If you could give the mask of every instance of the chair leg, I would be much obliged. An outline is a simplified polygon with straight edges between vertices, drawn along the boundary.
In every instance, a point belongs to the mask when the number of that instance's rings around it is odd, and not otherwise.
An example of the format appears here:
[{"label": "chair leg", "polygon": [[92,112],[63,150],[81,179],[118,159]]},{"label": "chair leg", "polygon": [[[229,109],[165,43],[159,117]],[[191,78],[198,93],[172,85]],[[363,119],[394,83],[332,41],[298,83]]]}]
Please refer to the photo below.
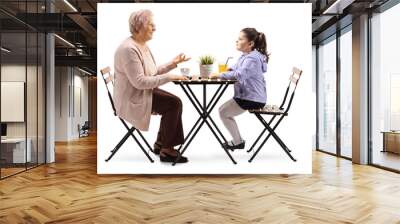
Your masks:
[{"label": "chair leg", "polygon": [[154,161],[147,152],[139,141],[133,133],[136,130],[139,134],[139,135],[145,143],[148,148],[153,152],[153,151],[149,144],[144,137],[141,132],[133,127],[129,128],[125,121],[121,119],[120,119],[123,124],[128,131],[118,144],[116,146],[112,151],[111,149],[111,155],[104,161],[108,162],[116,153],[120,148],[126,141],[129,137],[129,136],[133,136],[132,137],[137,144],[141,149],[148,159],[153,163]]},{"label": "chair leg", "polygon": [[[254,152],[252,156],[249,160],[248,162],[252,162],[252,161],[256,156],[262,148],[271,135],[270,131],[269,133],[259,146],[255,152]],[[265,129],[263,130],[268,130],[266,126],[266,122],[265,121],[260,114],[255,114],[255,115],[264,126]],[[281,121],[283,117],[282,116],[274,126],[273,131],[278,126]],[[267,124],[270,125],[270,123]]]},{"label": "chair leg", "polygon": [[153,163],[154,162],[153,160],[143,147],[136,137],[133,135],[133,131],[131,132],[129,131],[133,128],[133,129],[138,131],[138,132],[140,131],[133,127],[131,129],[130,129],[124,120],[120,118],[120,119],[123,124],[135,141],[142,151],[146,156],[149,160],[149,161]]},{"label": "chair leg", "polygon": [[263,130],[252,145],[247,151],[247,153],[251,152],[259,141],[266,131],[268,129],[264,128]]},{"label": "chair leg", "polygon": [[[131,133],[127,132],[117,145],[117,146],[110,151],[112,153],[116,150],[118,150],[130,135],[130,134]],[[124,142],[123,139],[125,138],[126,138]]]},{"label": "chair leg", "polygon": [[[263,136],[267,129],[266,130],[265,126],[263,130],[257,138],[256,140],[250,148],[251,149],[247,150],[248,153],[252,151],[261,138]],[[268,123],[270,126],[272,122],[273,122],[277,115],[274,115],[270,120]]]},{"label": "chair leg", "polygon": [[[273,129],[268,125],[266,125],[266,127],[270,133],[274,138],[289,157],[295,162],[297,161],[291,154],[289,149],[284,143],[279,136],[275,133],[275,129],[279,124],[282,120],[284,116],[281,116],[277,123],[274,127],[274,129]],[[264,119],[259,115],[262,120],[266,123]]]},{"label": "chair leg", "polygon": [[108,162],[115,154],[126,141],[129,137],[130,136],[130,132],[127,132],[125,135],[115,147],[112,151],[111,149],[111,155],[104,161]]},{"label": "chair leg", "polygon": [[154,152],[153,148],[151,148],[150,144],[149,144],[142,134],[139,130],[136,130],[139,135],[148,148],[153,154]]},{"label": "chair leg", "polygon": [[277,140],[280,145],[287,155],[295,162],[297,161],[291,154],[289,149],[284,143],[278,135],[270,128],[269,127],[269,131],[271,131],[272,136]]},{"label": "chair leg", "polygon": [[276,123],[272,129],[270,126],[270,124],[265,121],[260,114],[255,114],[258,119],[262,122],[265,127],[269,132],[268,136],[266,137],[256,151],[249,160],[248,162],[252,162],[252,161],[258,153],[269,138],[272,135],[288,156],[295,162],[296,162],[296,159],[291,155],[291,151],[283,142],[275,132],[276,127],[279,125],[282,120],[284,116],[281,116],[277,123]]},{"label": "chair leg", "polygon": [[137,144],[141,149],[146,156],[149,160],[149,161],[153,163],[154,161],[147,152],[144,148],[140,143],[136,137],[136,136],[133,135],[133,133],[129,134],[132,136]]}]

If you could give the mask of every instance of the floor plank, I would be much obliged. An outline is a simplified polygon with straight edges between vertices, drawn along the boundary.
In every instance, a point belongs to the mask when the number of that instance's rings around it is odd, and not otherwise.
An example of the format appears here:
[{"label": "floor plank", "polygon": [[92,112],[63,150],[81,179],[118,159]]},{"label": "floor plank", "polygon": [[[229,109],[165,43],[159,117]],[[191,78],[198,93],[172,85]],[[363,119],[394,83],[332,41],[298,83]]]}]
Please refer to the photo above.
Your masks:
[{"label": "floor plank", "polygon": [[400,175],[369,166],[355,165],[348,161],[318,152],[313,152],[313,175],[307,175],[171,175],[146,176],[142,175],[96,175],[96,136],[91,136],[77,141],[56,144],[56,163],[39,167],[21,174],[0,181],[0,223],[400,223]]}]

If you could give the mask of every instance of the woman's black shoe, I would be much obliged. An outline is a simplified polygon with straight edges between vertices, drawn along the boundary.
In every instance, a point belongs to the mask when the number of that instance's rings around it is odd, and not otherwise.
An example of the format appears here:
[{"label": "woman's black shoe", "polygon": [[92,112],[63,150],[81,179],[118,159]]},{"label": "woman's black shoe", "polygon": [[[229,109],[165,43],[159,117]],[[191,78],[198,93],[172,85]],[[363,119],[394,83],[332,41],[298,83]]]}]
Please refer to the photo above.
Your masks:
[{"label": "woman's black shoe", "polygon": [[159,155],[161,150],[162,145],[156,142],[155,141],[153,148],[153,150],[154,154]]},{"label": "woman's black shoe", "polygon": [[[175,160],[177,159],[178,155],[174,156],[170,155],[166,153],[165,152],[163,157],[163,155],[160,155],[160,161],[163,162],[175,162]],[[182,156],[181,156],[177,162],[176,160],[176,163],[184,163],[188,162],[188,159],[186,157]]]},{"label": "woman's black shoe", "polygon": [[244,149],[245,147],[245,141],[243,141],[240,143],[235,145],[233,142],[234,141],[231,141],[227,143],[223,143],[223,147],[226,149],[232,150],[237,149]]}]

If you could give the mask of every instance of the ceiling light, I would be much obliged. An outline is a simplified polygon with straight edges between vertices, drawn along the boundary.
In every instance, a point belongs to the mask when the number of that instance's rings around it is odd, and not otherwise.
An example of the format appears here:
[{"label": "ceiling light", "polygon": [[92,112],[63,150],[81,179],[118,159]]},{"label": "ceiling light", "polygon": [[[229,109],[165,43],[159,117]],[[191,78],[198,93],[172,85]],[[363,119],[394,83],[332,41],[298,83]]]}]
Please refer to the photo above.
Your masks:
[{"label": "ceiling light", "polygon": [[356,0],[337,0],[327,8],[322,14],[342,14],[344,9],[353,3]]},{"label": "ceiling light", "polygon": [[84,73],[91,76],[93,74],[89,72],[78,67],[77,66],[78,70],[79,70]]},{"label": "ceiling light", "polygon": [[60,36],[56,34],[54,34],[56,37],[68,45],[74,48],[75,48],[75,45],[74,45],[70,42]]},{"label": "ceiling light", "polygon": [[1,51],[3,51],[7,53],[10,53],[12,51],[6,48],[2,47],[1,46]]},{"label": "ceiling light", "polygon": [[73,11],[78,12],[78,11],[68,0],[64,0],[64,1]]}]

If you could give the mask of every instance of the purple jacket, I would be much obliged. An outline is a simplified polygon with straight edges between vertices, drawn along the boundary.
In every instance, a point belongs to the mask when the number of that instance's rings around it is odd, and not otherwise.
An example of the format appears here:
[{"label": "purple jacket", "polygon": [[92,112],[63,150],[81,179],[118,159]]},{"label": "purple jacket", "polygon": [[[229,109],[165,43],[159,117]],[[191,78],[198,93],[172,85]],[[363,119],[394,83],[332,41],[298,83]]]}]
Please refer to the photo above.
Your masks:
[{"label": "purple jacket", "polygon": [[238,81],[234,86],[234,98],[238,98],[262,103],[266,103],[267,98],[266,89],[266,83],[264,78],[264,74],[267,70],[267,64],[265,55],[262,54],[256,50],[254,50],[247,54],[242,54],[235,65],[231,67],[229,71],[222,73],[220,77],[223,79],[235,79]]}]

